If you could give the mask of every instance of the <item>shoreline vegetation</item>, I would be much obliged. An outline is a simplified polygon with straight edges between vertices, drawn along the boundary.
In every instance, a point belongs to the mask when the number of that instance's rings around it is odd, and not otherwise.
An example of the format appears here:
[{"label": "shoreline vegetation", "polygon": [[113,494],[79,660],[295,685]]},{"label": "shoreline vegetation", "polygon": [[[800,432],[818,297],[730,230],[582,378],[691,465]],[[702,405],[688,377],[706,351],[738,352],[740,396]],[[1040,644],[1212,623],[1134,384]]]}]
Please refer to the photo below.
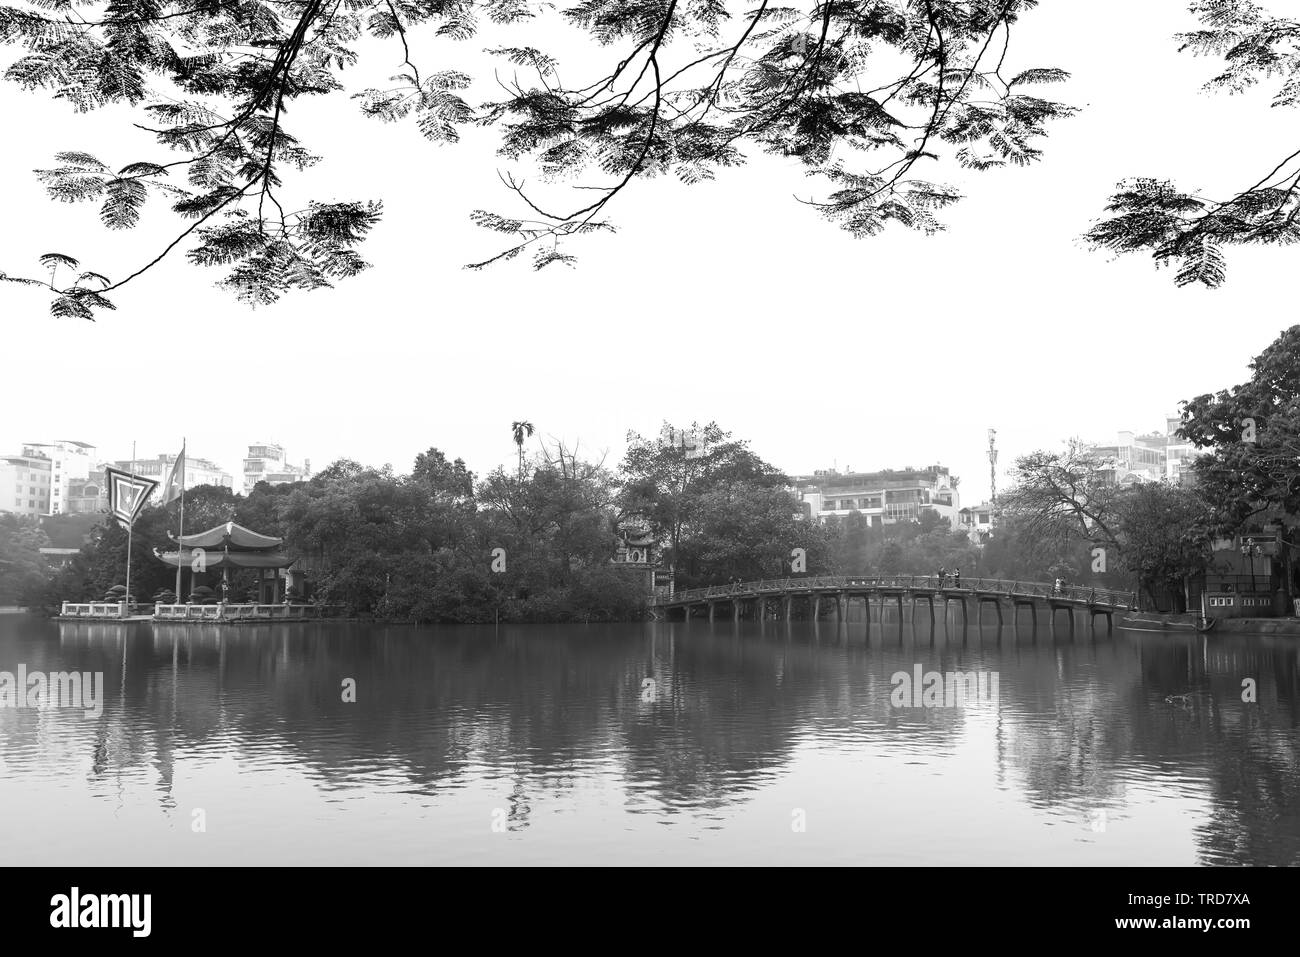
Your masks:
[{"label": "shoreline vegetation", "polygon": [[[1270,526],[1287,545],[1279,559],[1279,589],[1290,598],[1296,570],[1289,554],[1300,506],[1300,326],[1292,326],[1252,362],[1248,383],[1183,402],[1181,434],[1202,453],[1190,467],[1191,482],[1125,483],[1096,451],[1074,439],[1060,452],[1033,452],[1016,460],[1010,488],[997,499],[997,529],[982,545],[929,510],[916,522],[874,526],[861,512],[809,522],[787,476],[714,422],[681,430],[665,423],[664,435],[693,435],[693,446],[629,433],[626,453],[616,467],[551,440],[526,453],[531,423],[512,423],[518,461],[479,476],[435,447],[419,454],[407,474],[341,459],[305,482],[257,486],[245,497],[222,487],[202,486],[186,491],[186,528],[203,529],[230,521],[282,539],[311,583],[311,600],[344,606],[346,616],[396,623],[615,622],[646,618],[647,573],[614,561],[628,540],[653,540],[651,559],[674,572],[677,590],[789,575],[792,549],[804,549],[807,575],[927,574],[960,568],[966,577],[1068,582],[1139,591],[1144,612],[1187,613],[1186,582],[1214,566],[1213,541]],[[65,515],[38,520],[0,514],[0,603],[56,615],[63,601],[99,601],[122,590],[127,530],[101,516]],[[178,526],[178,502],[143,509],[131,538],[134,601],[173,601],[174,569],[154,558]],[[85,543],[64,567],[49,569],[39,551],[53,535],[76,535]],[[251,571],[231,576],[230,601],[243,601],[254,584]]]}]

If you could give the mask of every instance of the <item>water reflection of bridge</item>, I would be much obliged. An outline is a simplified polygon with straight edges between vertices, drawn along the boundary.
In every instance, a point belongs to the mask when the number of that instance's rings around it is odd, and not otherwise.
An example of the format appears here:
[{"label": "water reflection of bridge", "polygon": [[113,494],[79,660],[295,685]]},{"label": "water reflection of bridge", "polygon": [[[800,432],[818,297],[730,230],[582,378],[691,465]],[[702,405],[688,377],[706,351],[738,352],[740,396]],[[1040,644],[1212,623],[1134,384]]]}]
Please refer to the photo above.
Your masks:
[{"label": "water reflection of bridge", "polygon": [[1113,629],[1113,614],[1136,608],[1136,593],[1094,587],[989,579],[967,579],[957,582],[950,576],[809,576],[797,578],[743,582],[688,590],[655,598],[653,606],[657,614],[667,617],[679,608],[688,620],[696,610],[703,610],[712,622],[719,608],[729,607],[733,619],[768,620],[775,604],[782,619],[790,620],[797,600],[806,606],[809,618],[818,618],[824,601],[833,601],[836,619],[846,621],[851,602],[860,598],[866,610],[865,620],[870,628],[870,608],[873,601],[882,608],[895,602],[901,619],[905,604],[916,605],[923,602],[927,605],[932,625],[935,620],[935,600],[943,602],[945,619],[949,602],[958,601],[965,622],[970,602],[976,604],[978,616],[986,605],[993,605],[1001,627],[1004,607],[1009,605],[1014,619],[1021,607],[1028,607],[1036,628],[1039,607],[1046,607],[1054,623],[1057,610],[1066,610],[1072,628],[1076,609],[1087,613],[1091,624],[1099,614],[1106,617],[1108,630]]}]

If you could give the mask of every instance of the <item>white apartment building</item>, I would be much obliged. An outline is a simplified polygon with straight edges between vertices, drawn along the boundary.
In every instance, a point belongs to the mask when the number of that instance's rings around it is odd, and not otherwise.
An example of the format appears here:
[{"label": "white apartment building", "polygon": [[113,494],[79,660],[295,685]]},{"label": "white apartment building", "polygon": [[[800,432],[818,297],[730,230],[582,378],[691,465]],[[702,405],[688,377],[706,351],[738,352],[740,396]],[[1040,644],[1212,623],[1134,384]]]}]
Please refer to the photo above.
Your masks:
[{"label": "white apartment building", "polygon": [[1139,437],[1130,431],[1119,431],[1115,444],[1105,445],[1090,445],[1088,449],[1108,460],[1105,470],[1117,484],[1167,481],[1182,483],[1185,472],[1192,461],[1204,453],[1189,442],[1177,436],[1176,432],[1182,423],[1178,415],[1166,415],[1164,433],[1153,433]]},{"label": "white apartment building", "polygon": [[91,444],[74,440],[55,440],[42,442],[24,442],[22,455],[29,457],[43,457],[51,463],[49,495],[43,515],[53,515],[67,513],[67,500],[69,485],[75,481],[85,481],[96,467],[97,449]]},{"label": "white apartment building", "polygon": [[[222,486],[233,490],[233,476],[211,460],[195,457],[187,452],[185,466],[185,488],[193,488],[203,485]],[[174,453],[157,455],[151,458],[137,459],[134,463],[129,460],[120,460],[113,463],[114,467],[165,483],[170,474],[178,456]]]},{"label": "white apartment building", "polygon": [[1120,431],[1114,444],[1095,444],[1088,446],[1089,450],[1104,459],[1107,464],[1101,471],[1117,484],[1126,484],[1163,481],[1166,476],[1167,449],[1168,441],[1166,436],[1151,436],[1137,437],[1132,431]]},{"label": "white apartment building", "polygon": [[243,464],[243,494],[248,495],[258,483],[264,481],[274,485],[303,481],[311,476],[310,460],[306,460],[302,466],[288,464],[283,446],[273,443],[259,442],[248,447],[248,455]]},{"label": "white apartment building", "polygon": [[25,454],[0,457],[0,511],[11,513],[26,517],[37,517],[49,514],[52,480],[52,461],[42,456],[30,456]]},{"label": "white apartment building", "polygon": [[1194,459],[1205,453],[1191,443],[1177,436],[1176,432],[1181,424],[1181,417],[1176,415],[1167,415],[1166,420],[1166,434],[1170,442],[1166,449],[1166,480],[1176,483],[1183,483],[1184,473]]},{"label": "white apartment building", "polygon": [[949,470],[940,464],[924,468],[841,473],[833,469],[816,471],[812,476],[793,477],[795,489],[813,519],[823,520],[829,515],[846,516],[856,511],[865,515],[871,525],[876,527],[920,520],[924,512],[932,512],[949,521],[953,528],[958,526],[959,497]]},{"label": "white apartment building", "polygon": [[986,543],[991,536],[994,526],[994,518],[995,508],[992,503],[985,501],[974,507],[964,507],[959,510],[956,528],[967,532],[968,538],[973,544],[980,545]]}]

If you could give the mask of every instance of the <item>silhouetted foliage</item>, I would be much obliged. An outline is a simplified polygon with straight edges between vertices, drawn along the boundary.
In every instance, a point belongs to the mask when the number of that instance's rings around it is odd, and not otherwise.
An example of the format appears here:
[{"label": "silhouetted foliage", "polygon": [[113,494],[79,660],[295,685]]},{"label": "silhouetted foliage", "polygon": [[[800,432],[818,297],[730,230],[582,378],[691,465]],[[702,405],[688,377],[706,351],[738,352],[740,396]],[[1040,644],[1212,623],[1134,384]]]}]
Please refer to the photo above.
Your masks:
[{"label": "silhouetted foliage", "polygon": [[[1034,162],[1048,121],[1073,111],[1039,92],[1068,78],[1066,72],[1034,62],[1012,66],[1010,33],[1036,0],[869,0],[859,3],[815,2],[803,8],[666,0],[579,0],[559,10],[540,0],[108,0],[29,0],[0,8],[0,42],[25,48],[5,76],[27,90],[45,89],[82,112],[117,103],[136,108],[136,125],[154,135],[158,151],[110,159],[90,151],[64,150],[38,176],[53,200],[96,203],[106,229],[136,227],[150,201],[164,200],[184,226],[174,240],[129,275],[109,278],[62,251],[40,257],[45,276],[4,277],[50,289],[55,316],[87,319],[112,306],[109,296],[179,247],[195,265],[222,268],[222,285],[251,305],[273,303],[288,291],[324,288],[368,268],[357,249],[381,218],[379,200],[295,197],[288,176],[320,161],[285,125],[297,100],[346,93],[343,75],[358,64],[368,39],[384,40],[395,72],[385,86],[350,91],[362,114],[383,121],[410,121],[434,144],[453,144],[469,123],[495,129],[512,210],[472,214],[504,246],[474,268],[530,251],[534,268],[575,261],[566,240],[614,229],[606,216],[609,202],[638,177],[670,175],[690,185],[744,162],[747,148],[796,159],[829,190],[809,205],[856,236],[876,236],[889,222],[928,232],[943,228],[938,214],[960,196],[927,173],[944,165],[976,170]],[[412,48],[437,48],[440,63],[459,58],[480,30],[509,39],[473,71],[418,65]],[[577,29],[586,41],[565,64],[541,47]],[[375,156],[371,167],[380,179],[384,158]]]},{"label": "silhouetted foliage", "polygon": [[[1094,246],[1120,253],[1147,251],[1159,265],[1175,265],[1178,285],[1199,283],[1212,288],[1222,284],[1226,278],[1225,246],[1257,244],[1289,245],[1300,239],[1300,193],[1300,153],[1299,149],[1277,162],[1265,160],[1251,176],[1254,184],[1217,198],[1180,189],[1166,178],[1137,178],[1121,183],[1106,209],[1111,215],[1094,226],[1086,236]],[[1265,80],[1278,84],[1272,105],[1282,109],[1300,106],[1300,20],[1273,16],[1252,0],[1199,0],[1191,5],[1203,28],[1178,35],[1183,51],[1222,58],[1223,69],[1205,84],[1207,90],[1239,93]]]}]

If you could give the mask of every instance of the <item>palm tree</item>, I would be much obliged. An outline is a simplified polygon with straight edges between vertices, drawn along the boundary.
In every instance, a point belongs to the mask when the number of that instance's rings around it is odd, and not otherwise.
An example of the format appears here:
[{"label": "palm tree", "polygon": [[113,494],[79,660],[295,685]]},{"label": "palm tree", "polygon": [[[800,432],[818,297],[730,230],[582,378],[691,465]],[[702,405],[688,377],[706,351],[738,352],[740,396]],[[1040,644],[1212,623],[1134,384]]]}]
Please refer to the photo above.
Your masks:
[{"label": "palm tree", "polygon": [[534,425],[526,420],[512,422],[513,440],[518,447],[519,469],[519,476],[522,480],[524,470],[523,451],[523,445],[526,438],[531,437],[534,433]]}]

